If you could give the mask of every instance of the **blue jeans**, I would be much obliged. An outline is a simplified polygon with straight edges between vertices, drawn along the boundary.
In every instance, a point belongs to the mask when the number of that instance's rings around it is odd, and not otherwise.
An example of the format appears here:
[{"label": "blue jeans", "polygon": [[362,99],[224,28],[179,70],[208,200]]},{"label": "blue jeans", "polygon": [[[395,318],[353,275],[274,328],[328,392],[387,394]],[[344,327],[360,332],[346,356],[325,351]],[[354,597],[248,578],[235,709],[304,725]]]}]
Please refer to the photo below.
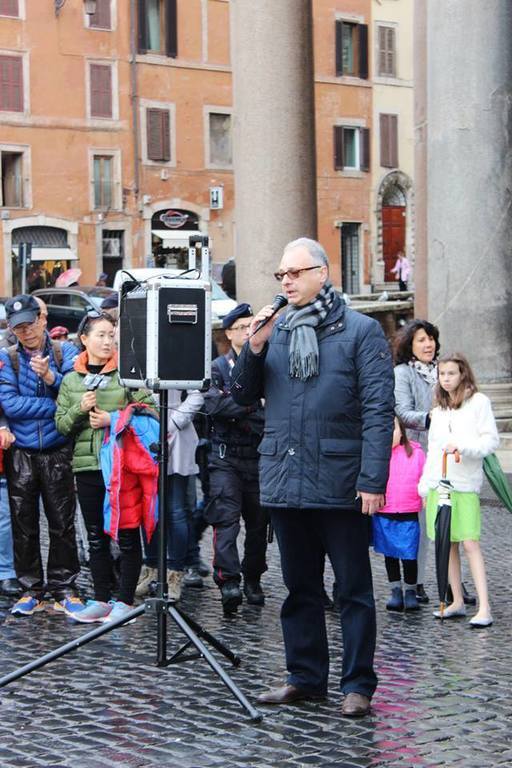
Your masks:
[{"label": "blue jeans", "polygon": [[7,491],[7,484],[6,480],[3,476],[0,480],[0,579],[6,579],[15,578],[13,547],[12,531],[9,501]]},{"label": "blue jeans", "polygon": [[[189,528],[186,499],[187,493],[188,477],[177,474],[168,475],[168,495],[167,518],[168,526],[167,547],[168,569],[182,571],[185,567],[189,538]],[[149,545],[144,536],[144,540],[146,557],[145,562],[149,567],[156,568],[158,560],[158,528],[153,535]]]}]

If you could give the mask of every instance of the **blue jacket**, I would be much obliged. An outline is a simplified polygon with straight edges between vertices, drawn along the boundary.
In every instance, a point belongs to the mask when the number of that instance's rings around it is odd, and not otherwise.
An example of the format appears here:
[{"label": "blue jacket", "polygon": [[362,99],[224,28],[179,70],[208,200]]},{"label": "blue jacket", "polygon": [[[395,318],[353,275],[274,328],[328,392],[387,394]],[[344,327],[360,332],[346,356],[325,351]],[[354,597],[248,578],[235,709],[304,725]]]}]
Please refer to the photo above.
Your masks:
[{"label": "blue jacket", "polygon": [[78,352],[76,347],[70,343],[62,343],[62,364],[59,372],[48,335],[46,338],[43,356],[50,355],[49,365],[56,377],[53,386],[46,385],[40,377],[35,374],[29,366],[30,356],[18,342],[19,371],[17,376],[6,348],[0,350],[0,405],[6,417],[10,429],[16,437],[15,447],[36,450],[43,450],[57,448],[68,442],[68,438],[58,433],[55,423],[56,397],[64,374],[73,369],[73,362]]},{"label": "blue jacket", "polygon": [[288,371],[289,331],[286,315],[277,321],[268,345],[260,355],[254,355],[246,343],[232,373],[232,396],[239,404],[250,404],[260,397],[265,397],[265,430],[260,446],[260,493],[262,505],[278,507],[355,509],[356,490],[384,494],[387,482],[394,420],[394,381],[390,349],[378,322],[346,307],[342,299],[337,299],[325,321],[317,330],[320,359],[318,375],[304,382],[290,377]]}]

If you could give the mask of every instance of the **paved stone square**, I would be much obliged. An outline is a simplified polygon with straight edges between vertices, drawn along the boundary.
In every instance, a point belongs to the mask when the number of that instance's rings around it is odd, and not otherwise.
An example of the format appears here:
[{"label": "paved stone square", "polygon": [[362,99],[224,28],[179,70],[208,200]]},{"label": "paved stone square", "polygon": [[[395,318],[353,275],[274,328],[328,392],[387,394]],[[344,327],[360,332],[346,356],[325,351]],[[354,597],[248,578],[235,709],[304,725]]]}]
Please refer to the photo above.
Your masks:
[{"label": "paved stone square", "polygon": [[[512,607],[510,514],[491,502],[484,506],[483,543],[488,569],[495,625],[488,630],[471,630],[464,619],[441,624],[431,616],[432,604],[417,614],[398,615],[385,612],[386,586],[382,557],[373,556],[379,630],[377,664],[380,681],[370,717],[355,722],[339,717],[340,640],[337,613],[327,613],[332,659],[329,699],[324,702],[265,709],[262,723],[254,724],[203,660],[191,661],[163,670],[154,667],[156,626],[154,617],[145,617],[0,690],[0,768],[95,768],[110,767],[143,768],[154,766],[168,768],[334,766],[343,768],[441,766],[473,768],[512,766],[510,640]],[[283,680],[284,661],[278,612],[283,595],[276,544],[270,548],[270,569],[265,578],[268,605],[262,610],[244,605],[235,618],[222,617],[218,591],[209,577],[203,590],[187,590],[182,607],[243,657],[243,663],[237,670],[216,654],[242,691],[252,700],[268,683]],[[11,616],[0,608],[0,667],[2,675],[88,630],[51,611],[21,620]],[[173,622],[169,623],[169,650],[176,648],[181,637]],[[430,595],[435,596],[433,567],[427,584]]]}]

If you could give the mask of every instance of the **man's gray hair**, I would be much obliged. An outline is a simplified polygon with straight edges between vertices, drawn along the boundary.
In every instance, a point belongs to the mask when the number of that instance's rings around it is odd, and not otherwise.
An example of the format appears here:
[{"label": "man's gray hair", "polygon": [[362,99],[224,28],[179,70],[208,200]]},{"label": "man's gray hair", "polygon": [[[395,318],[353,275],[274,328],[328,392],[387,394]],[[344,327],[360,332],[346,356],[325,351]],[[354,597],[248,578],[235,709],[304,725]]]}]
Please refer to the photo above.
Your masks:
[{"label": "man's gray hair", "polygon": [[322,245],[318,242],[312,239],[304,237],[302,237],[288,243],[284,249],[284,253],[293,249],[300,247],[304,247],[309,252],[315,263],[329,268],[329,262],[328,257]]}]

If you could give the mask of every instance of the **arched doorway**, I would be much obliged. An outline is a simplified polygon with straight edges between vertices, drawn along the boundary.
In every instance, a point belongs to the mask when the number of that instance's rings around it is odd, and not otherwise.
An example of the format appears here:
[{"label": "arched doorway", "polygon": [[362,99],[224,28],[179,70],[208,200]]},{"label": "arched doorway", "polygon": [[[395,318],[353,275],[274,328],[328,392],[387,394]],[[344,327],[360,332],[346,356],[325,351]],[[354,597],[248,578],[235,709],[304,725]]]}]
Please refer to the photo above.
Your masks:
[{"label": "arched doorway", "polygon": [[377,258],[382,267],[381,274],[384,282],[396,282],[396,276],[390,271],[394,266],[398,251],[404,251],[412,263],[414,261],[413,224],[413,192],[411,179],[401,171],[393,171],[382,180],[379,190],[377,202]]},{"label": "arched doorway", "polygon": [[27,269],[26,281],[27,289],[30,292],[37,289],[54,286],[58,276],[75,264],[77,256],[70,248],[68,241],[68,233],[65,229],[53,226],[36,225],[18,227],[12,231],[12,255],[11,259],[12,281],[12,288],[14,296],[22,290],[22,279],[20,266],[17,257],[20,244],[27,243],[31,245],[31,262]]},{"label": "arched doorway", "polygon": [[406,202],[405,195],[397,186],[388,190],[386,194],[383,198],[382,218],[383,255],[384,265],[384,279],[386,282],[396,280],[396,276],[390,271],[394,266],[396,261],[397,253],[401,251],[405,252],[406,234]]}]

